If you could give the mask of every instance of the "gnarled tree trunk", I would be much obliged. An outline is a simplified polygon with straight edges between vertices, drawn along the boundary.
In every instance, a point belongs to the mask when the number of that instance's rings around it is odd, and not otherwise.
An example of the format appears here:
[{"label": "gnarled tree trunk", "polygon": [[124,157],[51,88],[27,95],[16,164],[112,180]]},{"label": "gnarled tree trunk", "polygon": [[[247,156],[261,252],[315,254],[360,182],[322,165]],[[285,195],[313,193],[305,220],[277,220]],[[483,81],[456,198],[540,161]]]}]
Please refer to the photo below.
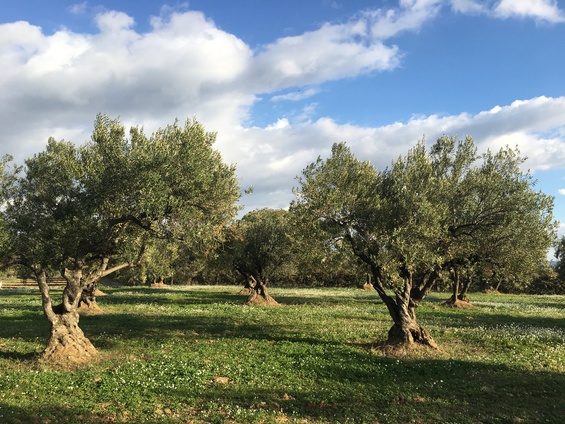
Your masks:
[{"label": "gnarled tree trunk", "polygon": [[404,277],[405,281],[403,291],[397,291],[394,297],[387,294],[382,280],[381,269],[372,264],[371,267],[374,280],[373,286],[385,304],[393,321],[393,325],[389,330],[388,334],[387,345],[398,347],[405,347],[409,348],[416,344],[424,345],[436,349],[438,348],[429,331],[417,322],[415,311],[419,303],[428,294],[439,275],[437,271],[435,271],[426,276],[422,277],[422,282],[413,288],[413,283],[412,274],[406,272]]},{"label": "gnarled tree trunk", "polygon": [[98,281],[94,281],[86,286],[82,291],[78,309],[80,313],[95,314],[99,314],[103,312],[97,302],[97,296],[106,295],[98,289],[99,283]]},{"label": "gnarled tree trunk", "polygon": [[46,349],[43,352],[41,358],[45,361],[50,363],[59,365],[78,364],[90,361],[97,353],[96,349],[84,334],[78,325],[79,321],[79,315],[77,309],[82,290],[79,286],[67,284],[63,294],[63,304],[53,307],[45,274],[43,271],[36,274],[37,280],[42,296],[42,301],[44,313],[51,325],[51,330]]},{"label": "gnarled tree trunk", "polygon": [[44,361],[58,365],[78,364],[87,363],[97,355],[97,350],[79,327],[79,318],[78,307],[83,298],[83,293],[86,288],[96,287],[95,281],[120,269],[132,265],[128,263],[124,263],[107,270],[108,258],[103,258],[98,268],[85,275],[83,271],[84,267],[82,262],[78,261],[75,265],[75,269],[64,269],[62,274],[67,282],[60,305],[53,306],[50,295],[45,271],[41,269],[35,271],[36,278],[42,297],[42,304],[45,315],[51,325],[51,331],[47,346],[42,355]]},{"label": "gnarled tree trunk", "polygon": [[453,270],[453,274],[452,295],[445,303],[446,306],[456,308],[468,308],[472,307],[472,306],[467,295],[467,292],[470,285],[470,279],[461,278],[460,272],[456,266]]},{"label": "gnarled tree trunk", "polygon": [[88,362],[97,355],[97,350],[79,327],[79,315],[77,311],[56,312],[50,320],[51,326],[51,333],[47,343],[47,346],[42,355],[42,359],[51,363],[64,364],[72,363],[76,364]]},{"label": "gnarled tree trunk", "polygon": [[269,295],[267,289],[266,282],[263,282],[261,278],[257,278],[257,279],[250,275],[250,285],[251,292],[247,299],[245,303],[247,305],[256,305],[277,306],[280,304]]},{"label": "gnarled tree trunk", "polygon": [[416,306],[410,301],[406,302],[398,297],[394,307],[394,314],[390,314],[393,318],[394,324],[389,330],[387,343],[396,346],[400,345],[408,347],[416,343],[428,346],[437,349],[438,347],[428,330],[417,322],[415,312]]}]

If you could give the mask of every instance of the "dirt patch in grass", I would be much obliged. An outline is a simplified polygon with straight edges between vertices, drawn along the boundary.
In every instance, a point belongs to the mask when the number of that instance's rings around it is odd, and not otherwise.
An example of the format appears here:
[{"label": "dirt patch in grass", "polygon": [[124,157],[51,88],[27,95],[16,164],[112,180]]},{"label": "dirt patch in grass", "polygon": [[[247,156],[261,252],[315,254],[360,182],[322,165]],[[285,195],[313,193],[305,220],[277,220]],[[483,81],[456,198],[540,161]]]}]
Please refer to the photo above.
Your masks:
[{"label": "dirt patch in grass", "polygon": [[473,309],[477,307],[471,303],[472,302],[457,299],[455,302],[451,300],[448,300],[448,301],[441,304],[441,306],[449,308],[460,309]]},{"label": "dirt patch in grass", "polygon": [[158,283],[153,283],[148,287],[155,288],[166,288],[169,286],[164,283],[160,282],[156,282]]}]

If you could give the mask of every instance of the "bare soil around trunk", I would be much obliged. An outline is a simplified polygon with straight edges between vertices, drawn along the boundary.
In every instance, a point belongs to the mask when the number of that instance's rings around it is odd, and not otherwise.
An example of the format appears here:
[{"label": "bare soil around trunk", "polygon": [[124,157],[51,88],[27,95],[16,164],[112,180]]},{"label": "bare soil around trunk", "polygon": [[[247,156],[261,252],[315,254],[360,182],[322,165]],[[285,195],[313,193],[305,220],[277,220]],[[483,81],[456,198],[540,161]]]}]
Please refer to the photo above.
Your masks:
[{"label": "bare soil around trunk", "polygon": [[454,301],[451,299],[442,304],[442,306],[450,308],[459,309],[471,309],[475,308],[475,305],[468,301],[458,299]]},{"label": "bare soil around trunk", "polygon": [[281,306],[276,300],[269,295],[263,295],[253,292],[248,298],[245,303],[246,305],[267,306]]}]

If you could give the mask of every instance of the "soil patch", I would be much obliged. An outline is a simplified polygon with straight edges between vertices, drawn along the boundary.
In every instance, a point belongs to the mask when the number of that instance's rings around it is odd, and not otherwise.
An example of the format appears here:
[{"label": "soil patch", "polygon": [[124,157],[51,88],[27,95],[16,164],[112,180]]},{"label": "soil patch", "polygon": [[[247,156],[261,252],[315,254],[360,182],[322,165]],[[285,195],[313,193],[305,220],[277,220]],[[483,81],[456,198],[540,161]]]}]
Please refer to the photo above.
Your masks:
[{"label": "soil patch", "polygon": [[476,307],[476,306],[471,303],[467,301],[463,301],[458,299],[454,302],[450,300],[447,300],[449,301],[443,303],[442,306],[450,308],[461,309],[472,309]]}]

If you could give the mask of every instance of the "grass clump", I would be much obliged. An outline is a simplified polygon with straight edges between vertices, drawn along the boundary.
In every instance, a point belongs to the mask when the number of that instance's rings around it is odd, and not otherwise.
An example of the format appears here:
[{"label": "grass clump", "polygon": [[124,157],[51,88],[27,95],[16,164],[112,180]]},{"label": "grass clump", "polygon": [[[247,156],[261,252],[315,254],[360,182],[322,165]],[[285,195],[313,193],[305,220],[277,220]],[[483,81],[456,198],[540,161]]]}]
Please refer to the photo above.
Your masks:
[{"label": "grass clump", "polygon": [[101,353],[96,363],[73,370],[53,369],[34,360],[44,345],[49,330],[42,316],[39,297],[35,289],[0,291],[0,422],[14,423],[199,422],[351,422],[408,423],[448,422],[459,423],[564,422],[565,404],[562,394],[565,383],[565,296],[539,296],[473,295],[476,308],[468,310],[442,308],[443,295],[435,295],[419,308],[419,319],[427,326],[440,346],[441,351],[417,350],[395,357],[377,348],[391,325],[385,308],[373,293],[352,289],[270,289],[282,308],[244,307],[245,297],[236,295],[238,288],[189,286],[162,289],[140,288],[107,288],[108,296],[98,299],[104,314],[81,317],[81,327]]}]

